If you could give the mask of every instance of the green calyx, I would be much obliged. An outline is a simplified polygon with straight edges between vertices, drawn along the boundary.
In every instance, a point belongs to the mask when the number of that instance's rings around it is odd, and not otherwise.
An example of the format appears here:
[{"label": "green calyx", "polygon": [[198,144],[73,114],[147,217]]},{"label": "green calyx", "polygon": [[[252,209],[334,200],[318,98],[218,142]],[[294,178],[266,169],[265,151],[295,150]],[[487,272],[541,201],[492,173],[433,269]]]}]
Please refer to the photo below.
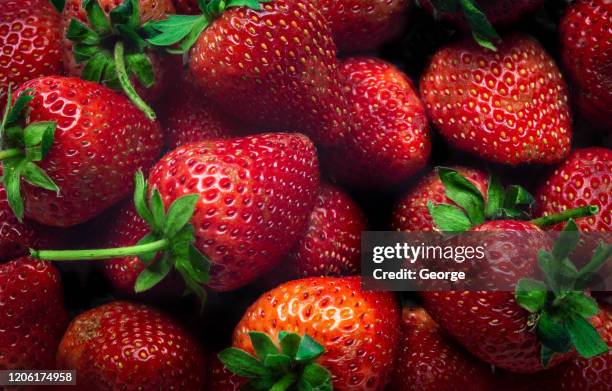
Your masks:
[{"label": "green calyx", "polygon": [[440,14],[450,13],[449,14],[461,12],[464,16],[471,29],[473,37],[480,46],[495,51],[497,50],[495,43],[500,41],[501,39],[478,4],[476,0],[432,0],[434,11],[436,17]]},{"label": "green calyx", "polygon": [[65,6],[65,0],[50,0],[50,2],[55,8],[59,13],[62,13]]},{"label": "green calyx", "polygon": [[273,1],[274,0],[198,0],[198,5],[201,11],[201,15],[169,15],[167,19],[159,21],[152,21],[145,24],[144,28],[149,38],[148,43],[157,47],[165,47],[168,52],[174,54],[182,54],[187,53],[197,40],[203,31],[216,19],[224,13],[227,9],[239,7],[245,7],[257,10],[261,10],[261,4]]},{"label": "green calyx", "polygon": [[55,122],[36,122],[24,127],[24,112],[34,97],[34,91],[30,89],[23,91],[12,104],[12,96],[11,87],[9,85],[6,108],[0,126],[0,158],[3,168],[3,174],[2,181],[6,190],[9,205],[20,222],[24,216],[24,205],[21,193],[21,179],[34,186],[58,193],[60,189],[54,182],[36,163],[41,161],[48,153],[54,141],[55,130],[57,126]]},{"label": "green calyx", "polygon": [[260,332],[250,332],[249,337],[256,355],[251,354],[236,348],[227,348],[218,355],[220,360],[229,371],[241,377],[250,379],[243,389],[252,390],[258,390],[283,391],[287,390],[306,391],[333,391],[331,373],[324,367],[315,362],[326,350],[307,334],[302,337],[297,334],[283,331],[278,334],[278,347],[268,335]]},{"label": "green calyx", "polygon": [[147,53],[151,46],[145,41],[143,25],[141,27],[138,0],[124,0],[122,4],[114,8],[107,17],[97,0],[84,0],[83,5],[91,27],[76,19],[72,19],[68,27],[67,36],[74,44],[73,51],[77,63],[85,64],[81,75],[83,79],[103,84],[108,87],[117,90],[122,90],[128,98],[152,120],[156,119],[156,114],[137,93],[129,78],[134,77],[143,87],[150,88],[155,82],[155,75],[153,65]]},{"label": "green calyx", "polygon": [[[136,293],[144,292],[152,288],[162,281],[174,268],[182,277],[186,286],[186,293],[194,293],[204,305],[207,293],[203,287],[209,280],[210,261],[194,246],[195,240],[193,226],[189,223],[194,213],[199,196],[195,194],[186,195],[175,200],[166,211],[159,191],[155,189],[150,193],[142,172],[138,172],[135,177],[135,187],[134,200],[137,213],[150,226],[151,232],[144,236],[135,246],[107,249],[85,250],[30,250],[32,258],[50,261],[78,261],[110,259],[120,257],[137,256],[146,266],[136,280],[135,289]],[[147,199],[148,193],[152,196]]]},{"label": "green calyx", "polygon": [[542,345],[541,352],[542,364],[546,367],[555,353],[567,353],[574,348],[582,357],[591,358],[609,351],[606,343],[588,320],[599,312],[596,301],[584,293],[596,275],[598,270],[612,257],[612,245],[600,242],[589,262],[579,270],[569,258],[581,238],[574,220],[570,220],[556,241],[552,252],[541,250],[538,257],[538,264],[544,276],[544,281],[532,279],[523,279],[518,282],[515,291],[515,298],[518,304],[530,312],[530,325],[535,331]]}]

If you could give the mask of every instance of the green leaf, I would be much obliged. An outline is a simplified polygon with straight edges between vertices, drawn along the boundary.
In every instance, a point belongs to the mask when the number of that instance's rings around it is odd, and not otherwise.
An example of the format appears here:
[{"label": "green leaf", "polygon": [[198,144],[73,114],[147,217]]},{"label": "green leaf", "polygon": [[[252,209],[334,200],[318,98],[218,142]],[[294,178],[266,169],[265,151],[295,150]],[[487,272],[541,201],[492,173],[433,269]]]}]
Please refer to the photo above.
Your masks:
[{"label": "green leaf", "polygon": [[555,352],[544,345],[541,345],[541,360],[542,366],[547,369],[549,365],[552,358],[556,352]]},{"label": "green leaf", "polygon": [[279,334],[279,339],[282,353],[292,358],[296,357],[300,344],[301,338],[298,334],[281,331]]},{"label": "green leaf", "polygon": [[285,373],[289,371],[291,366],[291,358],[287,355],[275,353],[270,353],[265,357],[264,361],[264,365],[271,371],[275,373]]},{"label": "green leaf", "polygon": [[152,288],[162,281],[168,275],[172,268],[172,263],[169,254],[165,253],[161,258],[151,264],[141,272],[136,281],[135,286],[135,292],[140,293],[148,290]]},{"label": "green leaf", "polygon": [[267,334],[259,332],[249,332],[248,334],[253,347],[255,351],[256,355],[260,360],[264,361],[268,355],[273,354],[278,354],[279,350],[271,339]]},{"label": "green leaf", "polygon": [[47,154],[53,144],[55,132],[57,125],[55,122],[35,122],[26,127],[23,132],[26,152],[26,156],[29,160],[34,162],[42,160]]},{"label": "green leaf", "polygon": [[575,283],[577,280],[578,272],[575,266],[569,258],[565,258],[557,262],[559,263],[557,279],[557,284],[558,288],[561,292],[575,289]]},{"label": "green leaf", "polygon": [[445,188],[445,192],[448,198],[464,209],[466,213],[473,225],[478,225],[484,223],[484,198],[480,191],[467,179],[454,170],[442,167],[438,168],[438,174]]},{"label": "green leaf", "polygon": [[3,161],[4,186],[6,191],[9,204],[13,212],[20,222],[22,221],[24,216],[24,206],[20,190],[21,181],[20,180],[23,169],[27,163],[27,160],[23,158],[15,158],[9,159]]},{"label": "green leaf", "polygon": [[[302,377],[312,386],[316,389],[327,389],[331,390],[331,377],[331,373],[324,367],[320,365],[315,363],[311,363],[304,367]],[[330,387],[330,388],[319,388],[321,387]]]},{"label": "green leaf", "polygon": [[543,309],[546,302],[547,294],[547,287],[543,282],[526,278],[527,279],[522,279],[517,283],[515,291],[515,298],[518,304],[532,313],[536,313]]},{"label": "green leaf", "polygon": [[586,289],[591,283],[593,279],[597,274],[600,269],[612,256],[612,245],[606,244],[602,241],[600,241],[590,262],[581,269],[578,273],[575,289],[580,290]]},{"label": "green leaf", "polygon": [[129,26],[123,25],[118,25],[114,28],[116,28],[119,34],[123,39],[125,43],[131,45],[134,51],[138,53],[143,53],[147,46],[148,45],[145,39],[141,37],[137,31],[133,28]]},{"label": "green leaf", "polygon": [[322,355],[325,351],[324,347],[317,342],[308,335],[304,335],[301,340],[298,350],[295,356],[296,361],[301,362],[307,362],[312,361]]},{"label": "green leaf", "polygon": [[226,8],[241,7],[245,7],[250,8],[254,10],[261,10],[262,8],[261,3],[267,3],[275,0],[229,0],[227,3]]},{"label": "green leaf", "polygon": [[50,0],[51,3],[59,13],[62,13],[65,6],[65,0]]},{"label": "green leaf", "polygon": [[24,165],[22,171],[22,178],[26,181],[32,185],[54,192],[59,195],[60,189],[56,184],[46,173],[46,172],[39,167],[34,163],[28,161]]},{"label": "green leaf", "polygon": [[149,209],[146,197],[147,197],[148,193],[148,187],[146,182],[142,171],[139,169],[135,175],[135,181],[134,202],[135,208],[139,216],[146,222],[148,226],[161,233],[161,227],[157,227],[154,220],[151,212]]},{"label": "green leaf", "polygon": [[547,284],[556,295],[560,294],[560,290],[558,278],[559,271],[558,271],[560,263],[553,258],[552,254],[544,250],[540,250],[538,257],[538,264],[543,273],[545,279]]},{"label": "green leaf", "polygon": [[472,227],[472,223],[462,210],[452,205],[444,204],[433,205],[433,203],[428,202],[428,209],[431,216],[436,227],[444,232],[464,232],[468,230]]},{"label": "green leaf", "polygon": [[151,196],[149,203],[149,209],[151,210],[155,224],[154,227],[159,227],[160,231],[163,231],[165,227],[165,208],[161,196],[160,192],[155,188]]},{"label": "green leaf", "polygon": [[99,48],[94,45],[79,44],[73,45],[73,53],[75,57],[76,62],[80,64],[81,63],[88,61],[92,58],[99,52]]},{"label": "green leaf", "polygon": [[171,205],[168,211],[163,229],[163,231],[168,237],[172,237],[182,229],[191,219],[195,211],[195,207],[200,196],[196,194],[189,194],[181,197],[175,200]]},{"label": "green leaf", "polygon": [[264,377],[269,375],[268,369],[255,357],[242,350],[234,348],[228,348],[218,354],[218,358],[229,371],[239,376],[246,377]]},{"label": "green leaf", "polygon": [[73,18],[70,23],[67,31],[66,36],[69,40],[82,44],[87,45],[96,45],[100,44],[101,40],[99,35],[93,30],[78,20]]},{"label": "green leaf", "polygon": [[35,91],[32,89],[26,89],[20,93],[9,111],[5,121],[3,124],[5,128],[13,124],[18,120],[25,109],[34,98]]},{"label": "green leaf", "polygon": [[129,73],[134,75],[138,80],[140,84],[149,89],[155,82],[155,74],[153,66],[148,56],[144,54],[140,53],[134,54],[127,54],[126,59],[127,69]]},{"label": "green leaf", "polygon": [[521,206],[525,206],[530,207],[535,203],[535,199],[533,197],[526,189],[521,186],[513,185],[509,186],[504,197],[504,207],[510,210],[516,209]]},{"label": "green leaf", "polygon": [[589,318],[595,316],[599,311],[598,305],[595,299],[591,297],[586,295],[582,292],[569,292],[563,299],[563,305],[564,310],[573,312],[585,318]]},{"label": "green leaf", "polygon": [[567,320],[566,327],[571,339],[572,343],[580,355],[586,358],[591,358],[607,352],[608,348],[606,344],[600,336],[595,328],[584,318],[577,314],[570,314]]},{"label": "green leaf", "polygon": [[557,319],[553,318],[547,311],[543,311],[540,316],[537,326],[537,336],[542,345],[555,352],[563,353],[568,352],[571,348],[571,342],[569,333],[564,324]]},{"label": "green leaf", "polygon": [[488,217],[497,217],[501,213],[504,202],[504,194],[502,184],[500,178],[495,175],[490,175],[488,189],[487,200],[485,208],[485,215]]},{"label": "green leaf", "polygon": [[569,220],[566,224],[563,230],[555,242],[552,254],[556,260],[560,260],[568,257],[573,251],[577,245],[580,239],[580,234],[578,228],[576,224],[573,220]]},{"label": "green leaf", "polygon": [[203,255],[192,243],[189,247],[189,257],[192,268],[194,279],[197,282],[201,284],[205,284],[209,282],[209,274],[211,263],[208,258]]},{"label": "green leaf", "polygon": [[106,54],[101,52],[97,52],[86,64],[81,74],[82,79],[98,83],[102,81],[102,76],[105,72],[106,68],[112,63],[112,59]]},{"label": "green leaf", "polygon": [[139,6],[137,0],[124,0],[123,3],[113,9],[110,13],[110,20],[112,25],[116,27],[120,25],[128,26],[134,29],[139,28],[140,23]]},{"label": "green leaf", "polygon": [[111,27],[106,15],[100,6],[98,0],[85,0],[83,3],[83,7],[86,11],[89,23],[93,28],[93,30],[101,36],[104,36],[111,33]]},{"label": "green leaf", "polygon": [[[151,232],[146,235],[141,239],[137,242],[137,246],[152,243],[160,239],[157,235]],[[142,254],[138,257],[140,261],[147,265],[147,266],[151,264],[156,257],[157,255],[157,251],[156,253],[155,251],[147,254]]]},{"label": "green leaf", "polygon": [[500,38],[482,10],[478,6],[474,0],[459,0],[462,9],[466,19],[471,28],[473,36],[478,44],[483,47],[491,50],[496,51],[496,47],[493,42],[501,41]]},{"label": "green leaf", "polygon": [[168,18],[160,21],[156,21],[148,22],[145,26],[145,30],[151,32],[156,31],[155,35],[150,36],[148,40],[149,43],[156,46],[171,46],[178,43],[189,35],[189,33],[204,21],[208,24],[208,20],[203,15],[168,15]]}]

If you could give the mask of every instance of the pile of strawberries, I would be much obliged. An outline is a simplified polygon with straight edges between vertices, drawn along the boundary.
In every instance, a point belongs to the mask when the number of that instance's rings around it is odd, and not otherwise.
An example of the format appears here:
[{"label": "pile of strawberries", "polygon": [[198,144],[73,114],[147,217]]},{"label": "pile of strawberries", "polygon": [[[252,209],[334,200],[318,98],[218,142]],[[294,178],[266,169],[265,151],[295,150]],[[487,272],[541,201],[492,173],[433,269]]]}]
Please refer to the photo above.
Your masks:
[{"label": "pile of strawberries", "polygon": [[[589,292],[586,279],[611,257],[612,205],[612,1],[606,0],[519,0],[0,0],[0,369],[75,369],[78,390],[421,390],[612,390],[612,309],[608,292]],[[516,285],[516,292],[485,291],[373,292],[361,288],[361,233],[367,230],[419,232],[521,232],[495,239],[502,252],[488,258],[485,274],[493,281],[503,278]],[[523,279],[539,266],[545,281]],[[543,234],[544,230],[561,231],[557,243]],[[589,233],[589,240],[578,241],[578,232]]]}]

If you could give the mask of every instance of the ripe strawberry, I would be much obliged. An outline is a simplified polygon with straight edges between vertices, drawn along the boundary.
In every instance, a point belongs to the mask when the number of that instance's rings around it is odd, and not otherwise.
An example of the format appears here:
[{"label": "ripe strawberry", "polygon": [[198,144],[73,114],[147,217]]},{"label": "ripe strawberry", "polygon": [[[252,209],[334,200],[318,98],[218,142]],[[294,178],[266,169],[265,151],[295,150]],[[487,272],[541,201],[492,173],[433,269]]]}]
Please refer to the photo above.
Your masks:
[{"label": "ripe strawberry", "polygon": [[343,138],[350,124],[348,109],[339,78],[335,44],[324,18],[312,2],[301,0],[277,0],[260,4],[263,0],[253,1],[254,5],[244,6],[244,1],[225,1],[214,0],[208,3],[200,18],[194,18],[191,32],[188,28],[177,32],[173,18],[150,25],[150,29],[159,32],[148,41],[155,45],[166,46],[178,45],[174,52],[189,52],[189,66],[195,81],[212,101],[246,122],[270,130],[286,131],[294,129],[309,135],[318,143],[329,145],[337,142]]},{"label": "ripe strawberry", "polygon": [[605,0],[580,0],[573,3],[569,8],[560,25],[560,32],[563,62],[566,70],[577,89],[577,102],[583,117],[607,132],[612,125],[612,74],[610,70],[612,66],[610,58],[612,54],[612,33],[609,27],[612,16],[612,2]]},{"label": "ripe strawberry", "polygon": [[[330,379],[335,390],[383,390],[393,369],[399,333],[399,313],[394,295],[387,292],[365,292],[360,289],[360,277],[333,278],[329,277],[314,277],[285,283],[261,296],[247,311],[235,329],[233,341],[234,349],[228,349],[220,354],[220,358],[229,370],[244,375],[242,365],[236,365],[235,358],[256,352],[262,367],[267,356],[272,353],[280,354],[271,339],[279,339],[285,361],[295,363],[297,371],[304,367],[304,371],[295,375],[273,376],[269,384],[309,382],[311,386],[324,385],[330,390]],[[315,378],[318,384],[313,384]]]},{"label": "ripe strawberry", "polygon": [[[21,188],[25,202],[25,216],[47,225],[65,227],[82,223],[97,215],[129,194],[131,186],[125,184],[125,178],[131,176],[140,168],[148,169],[160,154],[162,146],[162,132],[157,123],[150,121],[123,96],[97,84],[79,79],[53,76],[36,79],[23,84],[15,93],[19,95],[6,128],[12,128],[14,133],[8,139],[8,146],[0,154],[3,159],[5,184],[18,185],[9,188],[18,189],[8,194],[14,211],[19,217],[23,212],[18,190],[19,178],[23,176],[27,183],[22,183]],[[39,135],[38,142],[23,147],[24,139],[29,134]],[[27,113],[21,124],[19,116],[25,106]]]},{"label": "ripe strawberry", "polygon": [[296,248],[289,257],[288,265],[291,270],[291,275],[302,277],[319,276],[337,276],[358,274],[360,269],[361,256],[361,232],[366,229],[366,222],[364,214],[360,208],[349,196],[339,189],[323,183],[320,190],[316,205],[310,216],[310,223],[306,235],[301,239]]},{"label": "ripe strawberry", "polygon": [[38,261],[24,257],[0,265],[0,306],[4,314],[0,317],[0,369],[53,369],[55,365],[54,357],[62,335],[68,322],[68,318],[63,302],[63,296],[59,273],[56,268],[49,263]]},{"label": "ripe strawberry", "polygon": [[80,389],[94,390],[116,390],[170,389],[197,390],[202,389],[204,384],[205,362],[203,353],[199,350],[197,342],[176,322],[154,309],[141,305],[118,301],[103,305],[81,314],[74,319],[63,337],[57,355],[57,367],[63,369],[73,369],[77,371],[77,383]]},{"label": "ripe strawberry", "polygon": [[0,0],[0,45],[3,49],[0,53],[0,110],[5,104],[7,91],[11,83],[17,84],[41,76],[62,74],[63,68],[61,58],[61,51],[59,23],[59,15],[48,0]]},{"label": "ripe strawberry", "polygon": [[402,322],[402,332],[398,348],[399,352],[392,379],[390,389],[397,391],[442,391],[480,390],[487,391],[492,390],[493,380],[491,369],[466,352],[441,329],[423,308],[418,307],[412,308],[405,307],[403,311]]},{"label": "ripe strawberry", "polygon": [[470,40],[465,40],[439,50],[421,79],[421,93],[431,119],[449,144],[459,149],[473,153],[495,162],[514,165],[529,163],[553,163],[562,160],[569,152],[572,133],[570,112],[567,102],[567,87],[553,60],[534,39],[519,33],[505,36],[496,53],[478,46]]},{"label": "ripe strawberry", "polygon": [[431,148],[428,122],[424,107],[408,77],[392,65],[379,59],[363,57],[344,60],[340,69],[347,91],[353,123],[352,131],[338,148],[334,149],[328,154],[330,159],[329,168],[342,180],[356,186],[392,186],[402,183],[425,166],[429,157]]}]

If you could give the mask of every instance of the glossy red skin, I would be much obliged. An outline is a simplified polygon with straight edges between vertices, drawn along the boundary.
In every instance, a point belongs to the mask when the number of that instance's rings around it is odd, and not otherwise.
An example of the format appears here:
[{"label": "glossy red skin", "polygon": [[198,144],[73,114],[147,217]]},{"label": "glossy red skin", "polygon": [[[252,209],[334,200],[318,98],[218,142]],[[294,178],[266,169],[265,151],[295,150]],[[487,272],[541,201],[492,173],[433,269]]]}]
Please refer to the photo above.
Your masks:
[{"label": "glossy red skin", "polygon": [[561,22],[560,27],[561,52],[565,69],[576,88],[577,103],[582,116],[596,126],[609,132],[612,125],[612,33],[610,29],[610,22],[612,18],[612,2],[605,0],[581,0],[573,2]]},{"label": "glossy red skin", "polygon": [[322,184],[316,205],[311,214],[308,230],[290,256],[288,262],[292,275],[302,277],[327,276],[341,276],[358,274],[360,270],[361,257],[361,232],[366,230],[366,219],[360,207],[343,191],[330,185]]},{"label": "glossy red skin", "polygon": [[344,60],[339,68],[343,78],[353,120],[352,132],[339,147],[329,153],[329,169],[342,181],[358,187],[389,187],[403,183],[425,166],[431,153],[430,131],[424,105],[420,100],[413,84],[405,74],[392,65],[380,59],[368,57],[357,57]]},{"label": "glossy red skin", "polygon": [[0,310],[2,314],[0,318],[0,369],[53,369],[55,365],[55,354],[63,332],[68,323],[68,318],[63,301],[63,294],[59,273],[55,267],[49,263],[34,260],[30,258],[24,257],[0,264]]},{"label": "glossy red skin", "polygon": [[[478,0],[477,3],[484,12],[488,19],[493,25],[504,26],[512,24],[517,22],[524,16],[535,10],[544,3],[545,0]],[[444,13],[439,15],[440,19],[450,22],[459,27],[467,30],[469,27],[462,13]],[[422,7],[433,15],[434,14],[431,0],[418,0]]]},{"label": "glossy red skin", "polygon": [[339,78],[335,44],[324,18],[311,2],[303,0],[277,0],[262,4],[262,11],[257,11],[243,7],[228,9],[202,33],[190,52],[189,67],[196,82],[207,96],[221,107],[230,109],[234,115],[249,124],[275,131],[294,129],[310,136],[316,143],[328,145],[337,143],[346,135],[350,122],[347,105]]},{"label": "glossy red skin", "polygon": [[117,301],[93,309],[79,315],[72,321],[62,339],[57,355],[57,367],[63,369],[73,369],[77,371],[77,383],[80,389],[95,391],[108,390],[142,390],[165,389],[200,390],[204,386],[205,361],[204,354],[200,351],[198,343],[177,323],[157,310],[143,305]]},{"label": "glossy red skin", "polygon": [[[473,354],[489,364],[517,373],[534,373],[544,370],[540,358],[541,345],[537,337],[528,324],[529,313],[515,302],[514,292],[504,291],[434,291],[420,293],[424,300],[424,306],[437,323]],[[552,241],[543,236],[540,245],[526,245],[519,235],[514,234],[504,243],[498,243],[503,248],[510,248],[491,266],[491,270],[503,263],[510,264],[517,261],[531,260],[531,269],[537,268],[537,252],[542,248],[552,248]],[[505,220],[486,222],[472,231],[523,231],[532,238],[542,232],[538,227],[528,222]],[[515,274],[514,281],[530,276],[522,273],[530,268],[526,264],[514,270],[508,270],[507,274]],[[549,369],[573,356],[573,352],[562,355],[556,354],[551,361]],[[505,275],[506,279],[513,277]]]},{"label": "glossy red skin", "polygon": [[315,205],[319,183],[318,163],[314,146],[307,137],[299,134],[287,134],[280,133],[246,137],[231,140],[204,142],[181,147],[166,155],[152,170],[149,180],[150,188],[157,187],[167,208],[176,199],[187,194],[200,194],[191,222],[195,228],[196,246],[212,261],[210,288],[219,291],[233,290],[247,284],[279,264],[307,229],[310,214]]},{"label": "glossy red skin", "polygon": [[402,32],[405,20],[410,10],[413,6],[413,2],[406,0],[316,0],[317,7],[328,21],[336,44],[340,51],[351,52],[367,51],[375,49],[385,42],[395,37]]},{"label": "glossy red skin", "polygon": [[9,84],[14,84],[13,89],[22,82],[41,76],[62,74],[63,70],[61,55],[61,33],[59,27],[59,15],[48,0],[0,0],[0,46],[2,50],[0,54],[0,109],[4,109]]},{"label": "glossy red skin", "polygon": [[492,391],[493,379],[491,368],[468,353],[443,331],[423,308],[418,307],[412,308],[405,307],[402,313],[402,329],[397,360],[389,389],[395,391],[462,391],[466,390],[481,391]]},{"label": "glossy red skin", "polygon": [[[86,13],[82,6],[83,0],[67,0],[61,18],[61,28],[63,40],[62,44],[63,48],[62,55],[65,68],[70,75],[76,76],[80,76],[86,63],[77,64],[73,52],[73,42],[67,38],[68,27],[72,19],[76,19],[84,23],[85,25],[90,26]],[[168,79],[172,77],[173,60],[156,52],[148,52],[147,54],[153,65],[155,76],[155,83],[149,88],[140,85],[136,78],[132,77],[132,82],[140,96],[147,101],[154,101],[160,98],[163,94],[168,85]],[[160,20],[165,19],[168,14],[174,14],[175,10],[171,0],[139,0],[140,19],[142,24],[152,20]],[[115,8],[123,3],[125,0],[97,0],[107,16]],[[112,51],[114,48],[107,48]]]},{"label": "glossy red skin", "polygon": [[35,96],[32,102],[26,124],[43,121],[55,121],[57,125],[54,143],[48,154],[39,165],[60,186],[60,195],[28,184],[22,184],[22,194],[25,201],[25,216],[49,226],[67,227],[85,222],[132,193],[132,178],[138,169],[147,170],[160,155],[163,144],[163,135],[158,124],[147,119],[141,111],[130,103],[126,97],[98,84],[76,78],[55,76],[36,79],[23,84],[17,91],[17,95],[27,89],[35,89]]},{"label": "glossy red skin", "polygon": [[568,104],[567,86],[553,60],[535,40],[525,35],[516,33],[504,36],[497,53],[478,46],[471,37],[438,50],[421,79],[420,90],[431,120],[450,145],[458,149],[472,153],[490,161],[512,165],[525,164],[547,164],[559,162],[569,154],[572,133],[571,116]]},{"label": "glossy red skin", "polygon": [[207,383],[205,389],[207,391],[239,391],[241,386],[246,383],[246,379],[238,377],[225,368],[225,367],[218,358],[217,354],[209,355],[207,370],[208,368],[207,377]]},{"label": "glossy red skin", "polygon": [[334,390],[343,391],[360,391],[383,390],[392,372],[399,339],[400,316],[397,302],[393,294],[388,292],[367,292],[361,290],[359,277],[314,277],[288,282],[262,295],[246,312],[234,331],[233,346],[253,353],[252,347],[247,332],[252,331],[264,332],[276,340],[280,331],[290,331],[302,335],[307,334],[324,346],[326,352],[316,361],[331,371]]},{"label": "glossy red skin", "polygon": [[[430,201],[435,204],[446,204],[457,205],[446,196],[444,187],[437,172],[433,171],[424,177],[404,196],[399,201],[393,211],[392,222],[393,229],[398,231],[415,232],[425,232],[438,231],[434,224],[426,204]],[[456,170],[470,181],[483,195],[487,195],[488,181],[488,176],[485,172],[475,169],[463,167],[452,167]]]}]

